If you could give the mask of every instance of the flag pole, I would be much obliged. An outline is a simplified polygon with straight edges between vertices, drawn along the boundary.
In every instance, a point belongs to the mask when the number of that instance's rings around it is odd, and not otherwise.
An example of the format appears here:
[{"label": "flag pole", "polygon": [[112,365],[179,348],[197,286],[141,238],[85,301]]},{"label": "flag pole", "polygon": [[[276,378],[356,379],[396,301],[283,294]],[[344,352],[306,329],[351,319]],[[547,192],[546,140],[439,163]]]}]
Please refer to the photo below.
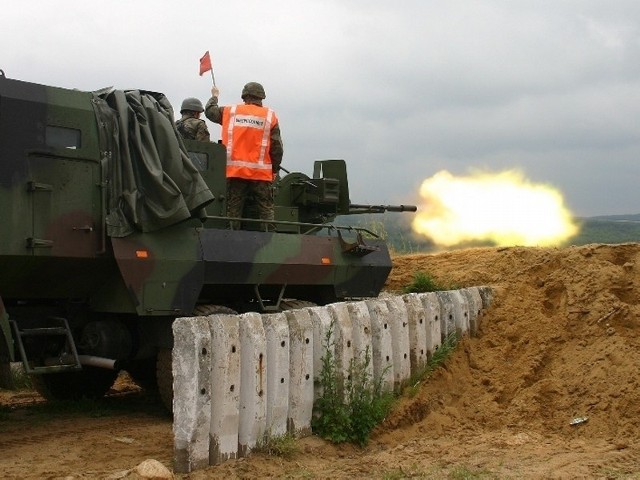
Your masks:
[{"label": "flag pole", "polygon": [[210,70],[213,84],[214,88],[216,86],[212,63],[211,62],[209,51],[207,50],[204,55],[200,59],[200,67],[199,71],[200,77],[208,70]]}]

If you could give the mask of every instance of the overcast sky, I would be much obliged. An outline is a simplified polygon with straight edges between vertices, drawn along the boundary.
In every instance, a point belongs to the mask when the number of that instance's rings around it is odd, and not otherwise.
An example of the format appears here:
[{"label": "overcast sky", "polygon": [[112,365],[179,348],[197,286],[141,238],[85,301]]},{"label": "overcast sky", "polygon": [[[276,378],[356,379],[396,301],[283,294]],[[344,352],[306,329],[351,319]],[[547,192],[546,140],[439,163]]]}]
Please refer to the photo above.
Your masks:
[{"label": "overcast sky", "polygon": [[[249,81],[261,81],[267,92],[266,104],[278,113],[285,144],[284,168],[311,174],[314,159],[343,158],[349,165],[351,200],[355,203],[415,203],[421,181],[444,169],[455,175],[467,175],[472,168],[492,171],[519,168],[530,181],[552,185],[563,193],[568,208],[577,216],[640,213],[640,2],[636,0],[409,0],[388,1],[368,0],[246,0],[239,2],[144,0],[31,0],[27,2],[4,2],[0,19],[0,68],[11,78],[90,91],[108,86],[120,89],[145,89],[165,93],[177,112],[184,97],[197,96],[205,103],[210,96],[211,75],[198,76],[199,58],[209,49],[222,104],[239,102],[242,86]],[[213,139],[219,138],[220,128],[208,122]]]}]

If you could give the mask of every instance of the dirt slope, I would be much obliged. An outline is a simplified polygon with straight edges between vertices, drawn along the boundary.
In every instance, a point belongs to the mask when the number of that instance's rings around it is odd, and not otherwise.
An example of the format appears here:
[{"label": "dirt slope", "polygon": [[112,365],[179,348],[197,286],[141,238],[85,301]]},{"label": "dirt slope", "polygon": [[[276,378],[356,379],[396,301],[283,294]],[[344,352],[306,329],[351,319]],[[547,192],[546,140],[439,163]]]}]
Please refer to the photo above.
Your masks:
[{"label": "dirt slope", "polygon": [[[386,288],[396,291],[409,282],[416,271],[427,271],[443,282],[455,282],[458,286],[491,285],[495,291],[493,304],[483,317],[479,337],[465,338],[449,362],[422,385],[412,398],[403,398],[366,448],[335,447],[312,437],[300,441],[301,452],[290,459],[257,455],[177,478],[448,478],[462,478],[461,473],[477,473],[476,478],[640,478],[640,244],[594,245],[561,249],[533,248],[487,248],[397,257]],[[141,407],[140,394],[125,385],[116,401],[136,404],[132,414],[119,414],[104,418],[59,418],[29,422],[29,407],[22,407],[0,419],[0,469],[7,478],[106,478],[153,457],[170,467],[172,453],[171,420]],[[30,403],[38,400],[11,395],[0,391],[0,403]],[[585,423],[570,425],[576,417],[587,417]]]}]

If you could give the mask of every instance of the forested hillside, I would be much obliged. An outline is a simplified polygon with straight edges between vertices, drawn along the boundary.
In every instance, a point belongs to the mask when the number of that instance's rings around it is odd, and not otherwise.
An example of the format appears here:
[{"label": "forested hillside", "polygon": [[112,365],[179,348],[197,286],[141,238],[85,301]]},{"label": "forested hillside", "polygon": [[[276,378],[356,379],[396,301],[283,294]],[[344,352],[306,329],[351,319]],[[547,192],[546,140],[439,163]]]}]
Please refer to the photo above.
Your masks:
[{"label": "forested hillside", "polygon": [[[409,253],[430,252],[435,250],[433,243],[425,237],[415,234],[411,229],[412,214],[400,213],[402,214],[386,213],[385,214],[339,217],[340,223],[360,226],[369,230],[387,240],[394,251],[398,253]],[[579,233],[562,244],[557,246],[562,247],[574,245],[579,246],[593,243],[610,244],[617,244],[631,242],[640,242],[640,214],[631,214],[629,215],[619,215],[576,218],[576,222],[580,225]],[[483,246],[493,246],[488,242],[475,242],[458,246],[464,248]]]}]

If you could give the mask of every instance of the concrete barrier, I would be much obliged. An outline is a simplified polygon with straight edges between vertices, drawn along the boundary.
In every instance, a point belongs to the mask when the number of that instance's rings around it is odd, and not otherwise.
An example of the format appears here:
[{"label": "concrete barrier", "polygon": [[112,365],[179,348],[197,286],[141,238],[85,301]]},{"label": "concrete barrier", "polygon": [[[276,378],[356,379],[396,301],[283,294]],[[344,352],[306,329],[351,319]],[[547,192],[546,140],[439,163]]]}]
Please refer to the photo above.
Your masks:
[{"label": "concrete barrier", "polygon": [[289,377],[290,382],[289,391],[289,405],[287,421],[287,431],[297,437],[304,436],[311,434],[311,422],[314,398],[314,372],[313,341],[314,330],[311,315],[311,309],[306,308],[285,312],[289,327],[290,356]]},{"label": "concrete barrier", "polygon": [[[329,311],[332,317],[335,343],[334,342],[336,366],[339,373],[339,382],[350,379],[349,368],[354,357],[353,344],[353,327],[346,302],[331,304],[326,307]],[[344,383],[340,386],[344,388]]]},{"label": "concrete barrier", "polygon": [[428,359],[427,338],[427,333],[424,308],[420,299],[416,293],[411,293],[402,296],[407,313],[407,317],[409,332],[409,348],[410,366],[412,374],[422,371],[425,367]]},{"label": "concrete barrier", "polygon": [[333,316],[327,307],[318,307],[310,309],[310,316],[313,327],[313,338],[312,342],[313,348],[314,401],[322,395],[322,386],[317,382],[318,374],[322,368],[322,360],[326,350],[330,350],[335,356],[335,332]]},{"label": "concrete barrier", "polygon": [[478,290],[481,296],[484,309],[488,309],[490,306],[492,302],[493,298],[493,292],[490,286],[477,286]]},{"label": "concrete barrier", "polygon": [[288,322],[284,313],[275,314],[263,315],[262,320],[264,328],[266,341],[266,357],[267,361],[266,378],[266,437],[278,437],[287,433],[287,426],[289,402],[289,381],[290,359],[289,330]]},{"label": "concrete barrier", "polygon": [[209,465],[215,465],[238,457],[238,446],[240,391],[241,376],[240,363],[242,342],[240,341],[238,316],[214,315],[207,317],[210,329],[212,346],[211,367],[211,411],[209,457]]},{"label": "concrete barrier", "polygon": [[477,287],[463,288],[459,291],[465,296],[468,305],[469,319],[469,333],[474,336],[478,334],[480,320],[483,310],[483,302],[479,291]]},{"label": "concrete barrier", "polygon": [[176,319],[173,325],[174,343],[172,367],[174,378],[174,442],[175,472],[184,473],[246,455],[270,436],[279,436],[288,432],[297,436],[310,435],[314,400],[322,394],[317,378],[322,368],[322,358],[329,350],[342,377],[346,379],[353,359],[363,361],[368,353],[370,360],[367,373],[387,390],[401,388],[412,375],[421,371],[449,334],[456,332],[460,335],[477,333],[480,317],[492,302],[492,290],[487,287],[473,287],[457,291],[414,294],[341,303],[271,314],[217,315]]},{"label": "concrete barrier", "polygon": [[371,324],[372,336],[372,361],[374,378],[380,379],[382,390],[388,392],[394,390],[394,381],[393,344],[391,329],[389,323],[389,310],[386,302],[381,299],[373,299],[364,301],[368,309]]},{"label": "concrete barrier", "polygon": [[371,359],[372,353],[372,331],[369,311],[363,300],[358,302],[351,302],[347,303],[347,309],[352,325],[353,351],[354,358],[358,360],[363,363],[368,356],[368,361],[364,372],[369,378],[373,378],[374,374],[373,364]]},{"label": "concrete barrier", "polygon": [[211,417],[211,363],[210,359],[211,347],[211,336],[207,320],[202,317],[182,318],[173,323],[174,349],[181,354],[172,356],[173,386],[174,395],[173,402],[174,459],[176,472],[186,472],[205,467],[209,464],[209,436]]},{"label": "concrete barrier", "polygon": [[448,291],[443,291],[436,294],[440,307],[440,319],[441,343],[446,341],[449,336],[455,333],[454,305],[453,300]]},{"label": "concrete barrier", "polygon": [[410,346],[408,320],[406,308],[401,297],[393,297],[385,299],[389,314],[387,321],[391,327],[394,370],[394,389],[399,389],[409,379],[411,374],[410,359]]},{"label": "concrete barrier", "polygon": [[427,353],[428,359],[432,358],[441,345],[442,338],[441,335],[441,307],[436,292],[427,292],[418,294],[423,306],[425,317],[427,336]]},{"label": "concrete barrier", "polygon": [[469,333],[469,321],[468,302],[460,290],[450,290],[452,291],[442,292],[449,295],[453,304],[453,313],[455,329],[458,336],[461,337]]},{"label": "concrete barrier", "polygon": [[241,315],[239,319],[239,334],[242,345],[241,350],[241,375],[239,411],[240,415],[238,438],[238,452],[240,456],[247,456],[258,443],[263,440],[266,432],[266,404],[267,388],[266,375],[267,369],[266,338],[260,314],[251,312]]}]

